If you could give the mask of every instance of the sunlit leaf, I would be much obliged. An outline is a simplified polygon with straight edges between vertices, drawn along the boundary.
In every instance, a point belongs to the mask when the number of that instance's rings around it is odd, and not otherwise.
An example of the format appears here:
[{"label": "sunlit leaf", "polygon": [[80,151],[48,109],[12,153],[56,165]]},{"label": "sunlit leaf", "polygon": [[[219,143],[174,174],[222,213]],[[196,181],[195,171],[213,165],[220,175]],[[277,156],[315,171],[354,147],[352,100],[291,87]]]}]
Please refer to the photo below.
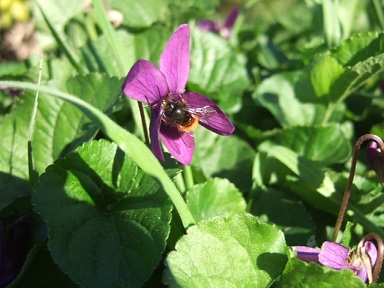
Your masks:
[{"label": "sunlit leaf", "polygon": [[35,209],[48,224],[48,246],[56,262],[69,277],[83,287],[115,287],[121,285],[128,287],[141,287],[145,280],[149,277],[160,260],[169,231],[169,224],[171,217],[171,204],[169,198],[155,181],[145,175],[115,144],[104,141],[88,143],[65,158],[57,161],[40,177],[33,200]]},{"label": "sunlit leaf", "polygon": [[[35,164],[37,169],[40,173],[57,158],[73,150],[84,142],[89,140],[95,135],[98,130],[83,113],[70,104],[58,99],[41,93],[39,99],[36,128],[32,144]],[[13,175],[27,179],[28,172],[27,157],[27,135],[31,112],[33,107],[34,101],[33,93],[28,92],[22,98],[14,110],[4,119],[0,125],[0,130],[4,133],[0,146],[0,160],[2,171],[10,171]],[[65,85],[64,89],[75,94],[105,111],[108,111],[116,102],[120,94],[120,81],[116,78],[112,78],[98,74],[90,74],[86,76],[78,76],[67,81]]]},{"label": "sunlit leaf", "polygon": [[257,218],[247,214],[239,215],[234,214],[222,217],[216,217],[208,221],[203,221],[189,229],[187,234],[179,240],[174,251],[169,254],[166,260],[167,269],[163,278],[163,282],[173,287],[267,287],[275,281],[284,268],[287,258],[288,249],[285,243],[283,233],[274,226],[257,222]]},{"label": "sunlit leaf", "polygon": [[195,220],[198,221],[211,218],[215,216],[226,214],[231,212],[236,213],[245,213],[246,204],[244,199],[239,190],[231,183],[227,179],[211,178],[205,183],[196,185],[188,191],[186,198],[187,204]]},{"label": "sunlit leaf", "polygon": [[320,282],[322,287],[334,287],[335,283],[340,287],[352,287],[361,288],[366,287],[359,277],[353,276],[353,271],[348,269],[339,270],[339,271],[313,263],[307,263],[292,257],[288,262],[277,287],[281,288],[296,287],[300,287],[307,288],[319,286]]}]

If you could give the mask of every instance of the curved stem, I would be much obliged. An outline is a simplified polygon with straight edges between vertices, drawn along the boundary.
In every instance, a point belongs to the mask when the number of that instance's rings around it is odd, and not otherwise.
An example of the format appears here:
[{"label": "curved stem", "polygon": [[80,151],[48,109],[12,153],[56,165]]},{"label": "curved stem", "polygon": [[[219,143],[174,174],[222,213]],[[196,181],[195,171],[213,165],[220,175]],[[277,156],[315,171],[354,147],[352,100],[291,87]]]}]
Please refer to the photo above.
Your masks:
[{"label": "curved stem", "polygon": [[384,144],[381,138],[376,135],[372,134],[365,134],[358,139],[355,145],[353,155],[349,177],[346,186],[343,198],[341,204],[339,212],[335,226],[331,242],[335,242],[336,241],[343,219],[347,208],[353,182],[358,156],[361,146],[364,142],[369,140],[377,142],[381,151],[384,151]]},{"label": "curved stem", "polygon": [[371,240],[375,240],[377,245],[378,254],[377,256],[377,260],[374,266],[373,276],[372,279],[372,283],[376,283],[378,281],[382,267],[384,254],[384,246],[383,242],[381,238],[378,234],[374,233],[368,233],[363,239],[364,243],[367,241]]},{"label": "curved stem", "polygon": [[158,160],[143,142],[128,131],[124,129],[114,122],[104,113],[88,103],[75,96],[58,90],[52,87],[40,86],[32,83],[12,81],[6,81],[0,80],[0,86],[12,87],[37,91],[48,94],[63,100],[72,104],[83,112],[89,118],[113,141],[147,174],[157,180],[162,186],[171,199],[180,216],[185,229],[195,224],[193,217],[180,193],[175,186],[173,182],[168,176]]}]

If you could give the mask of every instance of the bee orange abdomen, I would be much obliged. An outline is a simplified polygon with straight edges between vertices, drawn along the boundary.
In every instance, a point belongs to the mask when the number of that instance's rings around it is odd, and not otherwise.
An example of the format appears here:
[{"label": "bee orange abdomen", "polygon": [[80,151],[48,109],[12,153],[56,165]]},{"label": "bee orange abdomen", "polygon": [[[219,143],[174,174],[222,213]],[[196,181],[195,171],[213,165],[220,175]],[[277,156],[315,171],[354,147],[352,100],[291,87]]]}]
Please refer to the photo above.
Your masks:
[{"label": "bee orange abdomen", "polygon": [[193,132],[195,130],[199,123],[198,118],[194,117],[191,115],[192,116],[189,122],[185,125],[177,125],[178,130],[181,132]]}]

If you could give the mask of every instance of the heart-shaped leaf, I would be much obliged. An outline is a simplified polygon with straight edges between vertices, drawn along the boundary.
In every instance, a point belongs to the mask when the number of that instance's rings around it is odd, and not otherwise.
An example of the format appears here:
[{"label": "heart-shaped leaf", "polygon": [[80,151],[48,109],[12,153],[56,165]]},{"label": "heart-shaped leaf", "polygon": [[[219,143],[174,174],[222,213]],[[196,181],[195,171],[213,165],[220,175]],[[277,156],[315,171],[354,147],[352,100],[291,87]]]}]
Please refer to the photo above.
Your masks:
[{"label": "heart-shaped leaf", "polygon": [[261,223],[253,216],[246,214],[241,215],[233,214],[225,216],[219,216],[207,221],[203,221],[189,229],[187,234],[179,240],[174,251],[169,254],[166,260],[167,269],[164,274],[163,282],[173,287],[268,287],[278,278],[285,266],[289,249],[285,243],[283,233],[274,226]]},{"label": "heart-shaped leaf", "polygon": [[169,223],[171,219],[171,203],[168,197],[156,182],[141,171],[115,144],[105,141],[95,142],[85,145],[63,159],[57,161],[42,174],[36,187],[36,192],[33,198],[35,209],[48,224],[49,232],[48,246],[54,259],[65,273],[74,281],[84,287],[141,287],[151,274],[161,258],[169,232]]}]

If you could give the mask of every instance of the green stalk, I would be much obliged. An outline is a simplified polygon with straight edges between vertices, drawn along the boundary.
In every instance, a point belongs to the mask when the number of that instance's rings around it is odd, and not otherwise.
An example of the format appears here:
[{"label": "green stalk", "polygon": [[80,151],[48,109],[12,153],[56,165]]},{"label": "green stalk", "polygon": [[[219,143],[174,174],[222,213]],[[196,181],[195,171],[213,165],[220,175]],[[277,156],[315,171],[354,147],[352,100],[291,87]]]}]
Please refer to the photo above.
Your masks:
[{"label": "green stalk", "polygon": [[380,24],[381,30],[384,30],[384,17],[383,8],[382,4],[380,0],[372,0],[375,12],[376,12],[378,19]]},{"label": "green stalk", "polygon": [[184,166],[184,178],[186,189],[187,190],[193,187],[194,186],[194,182],[192,170],[190,166]]},{"label": "green stalk", "polygon": [[[93,4],[96,15],[96,18],[101,29],[107,38],[107,40],[116,60],[117,60],[119,73],[120,76],[125,76],[133,65],[133,61],[124,46],[117,33],[111,23],[108,21],[103,4],[102,4],[101,0],[92,0]],[[138,128],[142,138],[147,142],[149,138],[144,113],[143,104],[141,103],[128,98],[128,101],[130,105],[135,123]],[[139,109],[135,109],[135,102],[137,102]],[[143,127],[141,130],[139,127]]]},{"label": "green stalk", "polygon": [[34,90],[54,96],[72,104],[82,111],[87,116],[110,138],[147,174],[159,181],[165,191],[171,199],[181,218],[184,228],[196,224],[186,204],[172,181],[168,176],[159,162],[145,144],[135,136],[115,123],[106,115],[101,111],[84,101],[75,96],[58,90],[52,87],[40,86],[32,83],[12,81],[0,81],[0,86],[12,87],[27,90]]}]

